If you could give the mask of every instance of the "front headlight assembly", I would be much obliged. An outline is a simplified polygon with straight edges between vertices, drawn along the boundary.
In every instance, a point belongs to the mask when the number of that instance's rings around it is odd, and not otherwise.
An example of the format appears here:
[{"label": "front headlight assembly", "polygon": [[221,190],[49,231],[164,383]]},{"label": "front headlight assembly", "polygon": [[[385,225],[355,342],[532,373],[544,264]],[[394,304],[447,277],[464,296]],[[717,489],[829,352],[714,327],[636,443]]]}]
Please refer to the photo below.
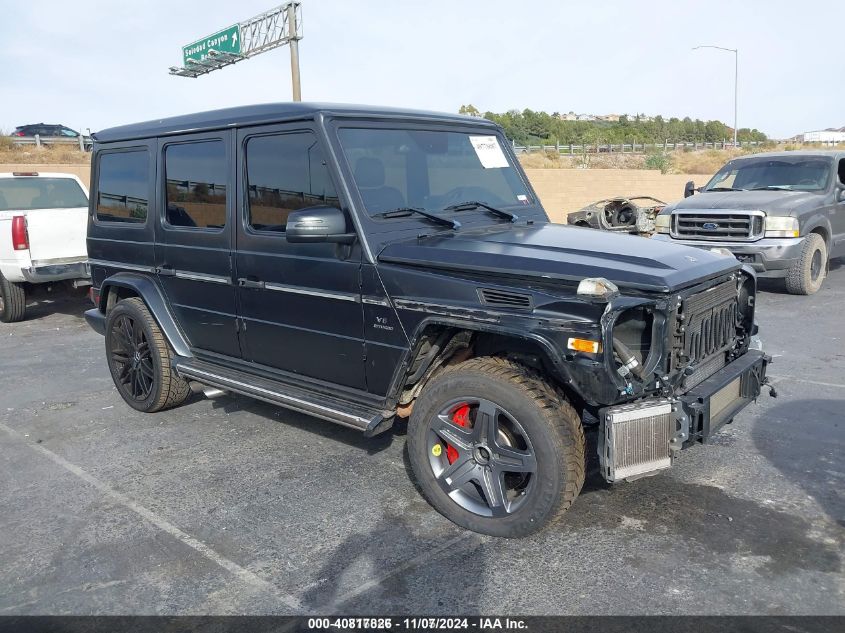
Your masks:
[{"label": "front headlight assembly", "polygon": [[797,218],[789,217],[771,217],[767,216],[765,219],[765,237],[786,237],[788,238],[799,237],[799,223]]},{"label": "front headlight assembly", "polygon": [[670,232],[671,218],[671,213],[664,214],[662,213],[655,216],[655,233],[662,233],[667,234]]}]

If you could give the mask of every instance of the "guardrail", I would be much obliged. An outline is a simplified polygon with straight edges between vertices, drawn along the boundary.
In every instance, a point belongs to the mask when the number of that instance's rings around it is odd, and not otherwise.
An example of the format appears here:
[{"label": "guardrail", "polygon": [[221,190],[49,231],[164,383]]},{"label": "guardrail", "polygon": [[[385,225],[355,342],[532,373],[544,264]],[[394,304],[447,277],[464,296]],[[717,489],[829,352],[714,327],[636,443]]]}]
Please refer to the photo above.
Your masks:
[{"label": "guardrail", "polygon": [[94,142],[90,138],[81,135],[77,137],[42,137],[36,134],[35,136],[23,137],[11,137],[13,145],[33,145],[40,147],[43,145],[78,145],[80,151],[90,151]]},{"label": "guardrail", "polygon": [[[512,141],[515,153],[524,153],[548,151],[556,152],[563,155],[572,155],[590,153],[607,153],[646,154],[651,152],[662,151],[666,152],[676,150],[690,149],[695,150],[710,149],[723,150],[733,148],[734,144],[730,141],[714,142],[678,142],[650,143],[596,144],[574,144],[534,145],[521,146]],[[763,142],[746,141],[737,143],[737,147],[751,147],[763,145]]]}]

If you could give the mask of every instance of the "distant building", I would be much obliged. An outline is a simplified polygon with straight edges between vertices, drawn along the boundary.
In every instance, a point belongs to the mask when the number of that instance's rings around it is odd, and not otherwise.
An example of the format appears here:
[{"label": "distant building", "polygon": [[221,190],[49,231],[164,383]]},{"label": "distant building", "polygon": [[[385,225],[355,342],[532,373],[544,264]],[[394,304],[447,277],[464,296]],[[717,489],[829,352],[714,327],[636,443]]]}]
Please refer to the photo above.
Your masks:
[{"label": "distant building", "polygon": [[563,121],[574,121],[578,120],[578,116],[577,114],[571,111],[565,114],[560,114],[559,113],[558,118]]},{"label": "distant building", "polygon": [[808,143],[812,142],[829,143],[841,143],[845,142],[845,127],[841,128],[830,128],[823,130],[807,132],[803,133],[803,141]]},{"label": "distant building", "polygon": [[621,119],[619,114],[608,114],[606,115],[598,115],[594,118],[597,120],[609,122],[617,122]]},{"label": "distant building", "polygon": [[577,121],[595,121],[596,119],[597,118],[593,115],[589,114],[579,114],[576,118]]}]

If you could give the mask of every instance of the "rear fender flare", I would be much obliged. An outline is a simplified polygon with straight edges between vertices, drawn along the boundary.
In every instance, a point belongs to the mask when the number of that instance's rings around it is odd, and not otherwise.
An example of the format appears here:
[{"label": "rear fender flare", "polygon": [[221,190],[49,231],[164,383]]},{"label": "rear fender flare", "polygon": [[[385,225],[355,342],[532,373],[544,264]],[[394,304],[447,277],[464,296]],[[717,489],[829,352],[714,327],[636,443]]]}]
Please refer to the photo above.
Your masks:
[{"label": "rear fender flare", "polygon": [[122,288],[130,290],[143,300],[176,354],[183,357],[193,357],[188,342],[176,322],[168,307],[163,291],[157,282],[149,277],[138,273],[120,272],[105,279],[100,290],[99,310],[105,315],[111,288]]}]

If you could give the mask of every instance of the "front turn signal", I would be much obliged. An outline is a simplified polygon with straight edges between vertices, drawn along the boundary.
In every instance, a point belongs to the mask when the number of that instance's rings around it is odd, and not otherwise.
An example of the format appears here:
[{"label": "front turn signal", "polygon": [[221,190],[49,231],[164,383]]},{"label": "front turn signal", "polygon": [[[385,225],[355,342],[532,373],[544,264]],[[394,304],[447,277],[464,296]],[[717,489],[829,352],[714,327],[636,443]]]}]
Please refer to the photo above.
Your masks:
[{"label": "front turn signal", "polygon": [[576,338],[569,338],[568,341],[567,348],[571,350],[588,353],[597,354],[601,351],[602,347],[600,342],[586,339]]}]

